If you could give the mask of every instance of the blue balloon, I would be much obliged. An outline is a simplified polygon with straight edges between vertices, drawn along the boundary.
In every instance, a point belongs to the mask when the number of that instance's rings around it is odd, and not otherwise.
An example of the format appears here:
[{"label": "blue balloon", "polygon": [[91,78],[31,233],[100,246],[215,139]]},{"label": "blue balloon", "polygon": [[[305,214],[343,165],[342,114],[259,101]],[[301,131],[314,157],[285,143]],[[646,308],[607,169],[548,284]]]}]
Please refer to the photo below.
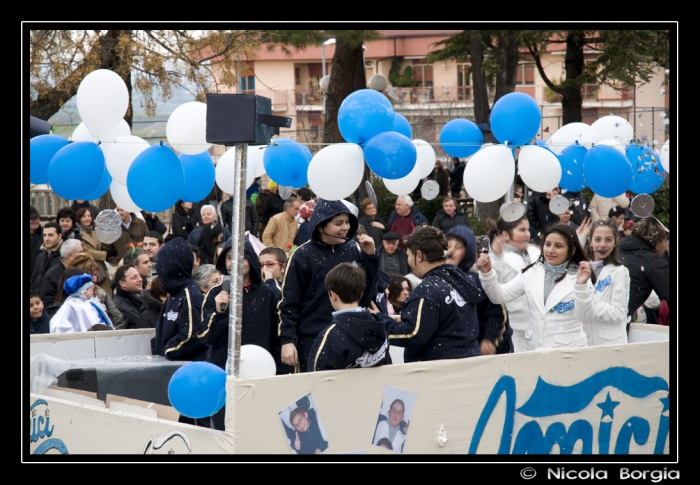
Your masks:
[{"label": "blue balloon", "polygon": [[417,154],[416,147],[410,139],[403,135],[394,131],[389,131],[377,135],[368,141],[364,147],[364,156],[367,164],[374,173],[383,178],[390,179],[398,179],[404,177],[410,173],[415,166],[417,159]]},{"label": "blue balloon", "polygon": [[151,146],[139,154],[134,160],[129,168],[127,175],[127,190],[132,200],[138,207],[150,212],[159,212],[164,211],[173,206],[181,196],[184,188],[185,178],[182,164],[177,156],[170,147],[161,144]]},{"label": "blue balloon", "polygon": [[365,144],[368,140],[382,132],[393,131],[395,116],[393,107],[388,99],[383,94],[371,89],[361,89],[350,94],[342,102],[338,112],[338,125],[340,133],[348,143]]},{"label": "blue balloon", "polygon": [[112,182],[112,178],[108,170],[105,168],[104,174],[101,181],[96,189],[88,196],[84,200],[90,201],[98,199],[104,195],[109,189]]},{"label": "blue balloon", "polygon": [[44,184],[48,182],[48,167],[51,160],[58,151],[70,143],[67,139],[60,136],[49,134],[36,136],[30,140],[30,183],[35,184]]},{"label": "blue balloon", "polygon": [[100,147],[94,142],[83,141],[71,143],[60,149],[51,160],[48,169],[48,182],[55,193],[65,199],[73,200],[77,199],[86,200],[98,187],[103,178],[106,169],[104,155]]},{"label": "blue balloon", "polygon": [[410,124],[406,118],[402,115],[398,113],[394,113],[394,120],[393,131],[400,133],[404,135],[411,140],[412,137],[412,128]]},{"label": "blue balloon", "polygon": [[269,147],[264,151],[263,160],[266,172],[271,179],[279,185],[290,186],[296,188],[302,187],[308,184],[307,171],[312,157],[309,149],[291,138],[279,138],[271,141]]},{"label": "blue balloon", "polygon": [[610,198],[616,197],[624,193],[629,187],[632,181],[632,165],[624,154],[618,149],[608,145],[597,145],[590,148],[585,156],[583,165],[585,180],[588,185],[593,192],[603,197]]},{"label": "blue balloon", "polygon": [[207,362],[197,361],[183,365],[171,377],[168,387],[168,397],[172,407],[181,414],[190,418],[197,419],[211,416],[220,410],[226,402],[226,372],[214,364]]},{"label": "blue balloon", "polygon": [[537,134],[540,129],[542,117],[540,108],[535,99],[525,93],[517,92],[512,92],[500,98],[493,106],[490,117],[491,130],[496,139],[501,143],[516,146],[521,146],[530,142]]},{"label": "blue balloon", "polygon": [[535,142],[536,145],[539,146],[546,146],[546,140],[541,139],[537,139]]},{"label": "blue balloon", "polygon": [[651,147],[639,144],[629,144],[626,149],[626,157],[631,164],[633,169],[633,179],[628,189],[636,194],[651,194],[660,188],[665,179],[665,172],[660,162],[659,156]]},{"label": "blue balloon", "polygon": [[196,155],[180,154],[179,157],[184,173],[184,187],[180,199],[186,202],[197,202],[205,198],[211,191],[214,185],[216,175],[214,162],[208,150]]},{"label": "blue balloon", "polygon": [[452,120],[446,123],[441,130],[439,138],[443,149],[446,153],[453,157],[462,158],[470,156],[477,152],[483,144],[484,140],[482,132],[476,124],[469,120],[459,118]]},{"label": "blue balloon", "polygon": [[572,144],[563,150],[558,157],[562,170],[562,175],[559,186],[568,191],[576,192],[581,190],[586,187],[583,170],[583,165],[584,159],[588,150],[584,147],[577,144]]}]

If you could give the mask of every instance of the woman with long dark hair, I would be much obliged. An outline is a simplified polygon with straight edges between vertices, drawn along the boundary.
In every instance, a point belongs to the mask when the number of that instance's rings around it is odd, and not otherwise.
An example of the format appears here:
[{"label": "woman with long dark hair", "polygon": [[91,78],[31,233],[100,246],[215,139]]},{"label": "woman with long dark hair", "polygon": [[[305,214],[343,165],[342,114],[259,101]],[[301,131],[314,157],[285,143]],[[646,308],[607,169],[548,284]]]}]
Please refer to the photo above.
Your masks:
[{"label": "woman with long dark hair", "polygon": [[178,200],[175,205],[172,215],[171,224],[171,233],[186,240],[192,230],[201,224],[201,220],[199,212],[194,208],[192,203]]},{"label": "woman with long dark hair", "polygon": [[412,286],[409,280],[405,276],[394,274],[390,276],[390,281],[387,288],[388,294],[387,299],[389,304],[387,307],[389,315],[397,315],[401,313],[402,306],[403,304],[410,294],[412,290]]},{"label": "woman with long dark hair", "polygon": [[216,248],[219,243],[221,243],[224,236],[222,226],[218,224],[212,224],[203,228],[197,243],[199,249],[200,265],[207,264],[214,264],[214,261],[216,253]]},{"label": "woman with long dark hair", "polygon": [[587,262],[575,230],[569,226],[561,224],[554,224],[545,229],[542,239],[543,243],[542,252],[538,259],[524,268],[516,277],[506,284],[499,284],[496,274],[492,269],[490,257],[487,253],[480,253],[477,263],[483,287],[491,301],[495,303],[506,303],[525,295],[529,313],[525,337],[528,351],[543,347],[558,348],[587,346],[587,337],[582,324],[590,309],[591,301],[586,301],[582,296],[585,286],[576,282],[585,275],[595,284],[595,274],[586,270],[586,265],[578,266],[582,261]]}]

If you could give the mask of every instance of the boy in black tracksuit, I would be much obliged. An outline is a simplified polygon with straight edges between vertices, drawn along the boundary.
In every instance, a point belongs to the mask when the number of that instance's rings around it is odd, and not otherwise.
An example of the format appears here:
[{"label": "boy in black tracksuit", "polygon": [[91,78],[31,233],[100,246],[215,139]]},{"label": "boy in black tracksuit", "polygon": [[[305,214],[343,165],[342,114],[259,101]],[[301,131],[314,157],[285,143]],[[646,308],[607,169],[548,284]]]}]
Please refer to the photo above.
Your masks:
[{"label": "boy in black tracksuit", "polygon": [[371,312],[358,306],[359,301],[365,289],[365,270],[350,263],[341,263],[335,267],[326,275],[325,283],[332,306],[336,310],[332,315],[332,324],[317,336],[312,347],[307,366],[308,371],[315,371],[361,367],[372,367],[391,363],[390,355],[388,351],[387,324],[393,321],[389,316]]}]

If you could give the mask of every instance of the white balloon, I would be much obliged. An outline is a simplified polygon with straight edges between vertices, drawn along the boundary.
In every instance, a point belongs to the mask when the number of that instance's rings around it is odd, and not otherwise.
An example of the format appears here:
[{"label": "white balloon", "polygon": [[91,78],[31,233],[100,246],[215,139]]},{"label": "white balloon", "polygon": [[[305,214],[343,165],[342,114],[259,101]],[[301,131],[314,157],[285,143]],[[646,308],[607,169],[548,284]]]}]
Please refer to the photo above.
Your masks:
[{"label": "white balloon", "polygon": [[420,168],[417,162],[410,173],[404,177],[399,179],[382,179],[385,186],[389,191],[398,196],[411,194],[421,180],[420,173]]},{"label": "white balloon", "polygon": [[537,192],[546,192],[552,189],[558,185],[561,179],[562,173],[561,165],[556,155],[547,149],[540,146],[529,145],[521,146],[518,161],[518,167],[521,178],[527,187]]},{"label": "white balloon", "polygon": [[191,155],[195,155],[203,152],[209,149],[213,145],[206,142],[206,114],[207,104],[196,101],[192,101],[178,106],[171,114],[166,124],[166,135],[171,147],[181,153]]},{"label": "white balloon", "polygon": [[478,151],[471,157],[464,170],[463,179],[465,190],[475,201],[484,203],[496,201],[507,192],[513,183],[515,172],[515,164],[511,149],[503,145],[494,145]]},{"label": "white balloon", "polygon": [[323,93],[327,93],[327,92],[329,85],[330,79],[330,75],[326,75],[321,78],[319,82],[319,87],[322,91]]},{"label": "white balloon", "polygon": [[119,125],[127,111],[129,103],[129,95],[127,87],[122,78],[113,71],[105,69],[98,69],[88,74],[81,82],[78,88],[76,97],[77,107],[80,116],[92,137],[98,140],[102,140],[107,136]]},{"label": "white balloon", "polygon": [[632,125],[625,119],[618,116],[611,115],[602,117],[597,120],[593,123],[588,131],[585,132],[579,140],[579,144],[583,145],[587,148],[599,143],[604,140],[612,139],[617,141],[626,147],[634,137],[634,131]]},{"label": "white balloon", "polygon": [[385,90],[388,84],[387,78],[382,74],[377,73],[371,76],[368,82],[368,88],[381,92]]},{"label": "white balloon", "polygon": [[[88,141],[96,143],[100,141],[95,138],[91,135],[84,122],[81,122],[72,133],[71,138],[72,142],[83,141]],[[131,135],[131,130],[126,120],[122,119],[114,130],[104,137],[102,141],[107,141],[112,140],[119,136]]]},{"label": "white balloon", "polygon": [[[232,147],[225,152],[219,159],[215,168],[215,182],[223,192],[233,195],[236,170],[236,158],[235,147]],[[246,169],[246,189],[252,185],[255,179],[255,171]]]},{"label": "white balloon", "polygon": [[129,194],[126,185],[123,185],[113,180],[110,186],[110,193],[117,207],[125,211],[137,213],[141,211],[141,208],[134,203]]},{"label": "white balloon", "polygon": [[323,148],[311,159],[307,172],[309,188],[320,198],[328,200],[340,200],[352,194],[361,183],[364,172],[364,161],[363,150],[359,145],[352,143],[337,143]]},{"label": "white balloon", "polygon": [[606,139],[608,140],[603,140],[597,143],[597,145],[605,145],[610,146],[619,150],[620,151],[624,154],[626,154],[626,147],[616,140],[612,139]]},{"label": "white balloon", "polygon": [[266,350],[259,346],[251,344],[247,344],[240,347],[240,356],[239,377],[243,379],[265,377],[271,377],[276,375],[276,366],[273,356]]},{"label": "white balloon", "polygon": [[545,144],[554,154],[559,155],[567,147],[579,140],[591,127],[590,125],[580,122],[572,122],[563,126],[553,133]]},{"label": "white balloon", "polygon": [[660,151],[660,162],[665,171],[670,173],[669,169],[670,163],[670,139],[665,142]]},{"label": "white balloon", "polygon": [[115,137],[112,141],[103,141],[100,146],[104,154],[106,167],[113,180],[125,186],[128,171],[132,163],[138,155],[151,145],[140,137],[129,135]]},{"label": "white balloon", "polygon": [[265,172],[263,161],[263,157],[264,151],[267,147],[267,145],[263,146],[257,145],[248,145],[247,156],[247,169],[251,170],[255,173],[254,178],[261,177]]},{"label": "white balloon", "polygon": [[435,166],[436,155],[432,145],[425,141],[420,139],[413,139],[412,141],[416,149],[417,155],[416,166],[419,166],[419,176],[421,179],[426,177],[431,173]]}]

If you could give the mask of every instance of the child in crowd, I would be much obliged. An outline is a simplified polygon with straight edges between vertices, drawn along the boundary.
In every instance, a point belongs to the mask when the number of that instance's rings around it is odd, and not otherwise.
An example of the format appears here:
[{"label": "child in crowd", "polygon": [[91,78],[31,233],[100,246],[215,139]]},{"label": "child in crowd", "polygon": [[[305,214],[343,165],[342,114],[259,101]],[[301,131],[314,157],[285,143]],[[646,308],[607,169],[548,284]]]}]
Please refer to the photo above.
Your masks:
[{"label": "child in crowd", "polygon": [[365,271],[360,267],[351,263],[341,263],[333,268],[325,277],[325,284],[334,311],[332,315],[332,324],[320,333],[316,338],[309,357],[307,368],[312,371],[353,368],[354,367],[371,367],[392,363],[388,350],[387,324],[394,321],[389,317],[381,313],[373,313],[359,306],[359,301],[366,287]]},{"label": "child in crowd", "polygon": [[49,326],[50,319],[48,315],[44,313],[44,305],[38,294],[31,292],[30,295],[30,309],[29,313],[30,317],[30,334],[37,334],[50,333],[50,324]]},{"label": "child in crowd", "polygon": [[[243,289],[241,345],[253,344],[262,347],[279,360],[280,347],[277,335],[277,306],[278,300],[271,288],[262,282],[260,263],[250,242],[246,239],[244,244],[243,277]],[[202,308],[202,319],[196,336],[207,345],[206,361],[225,369],[228,355],[229,305],[230,293],[223,290],[223,282],[212,285],[205,296]],[[216,266],[221,273],[226,275],[225,280],[230,280],[232,264],[231,238],[225,244]],[[215,429],[224,430],[225,407],[213,416]]]},{"label": "child in crowd", "polygon": [[262,279],[274,292],[279,300],[281,297],[281,292],[282,282],[288,258],[286,254],[282,249],[275,247],[267,247],[260,251],[258,256],[262,267]]},{"label": "child in crowd", "polygon": [[67,279],[63,287],[65,292],[69,295],[54,316],[50,319],[50,333],[84,332],[88,330],[95,324],[100,323],[111,326],[113,325],[106,313],[96,302],[92,301],[94,293],[94,285],[92,276],[87,274],[73,276]]}]

